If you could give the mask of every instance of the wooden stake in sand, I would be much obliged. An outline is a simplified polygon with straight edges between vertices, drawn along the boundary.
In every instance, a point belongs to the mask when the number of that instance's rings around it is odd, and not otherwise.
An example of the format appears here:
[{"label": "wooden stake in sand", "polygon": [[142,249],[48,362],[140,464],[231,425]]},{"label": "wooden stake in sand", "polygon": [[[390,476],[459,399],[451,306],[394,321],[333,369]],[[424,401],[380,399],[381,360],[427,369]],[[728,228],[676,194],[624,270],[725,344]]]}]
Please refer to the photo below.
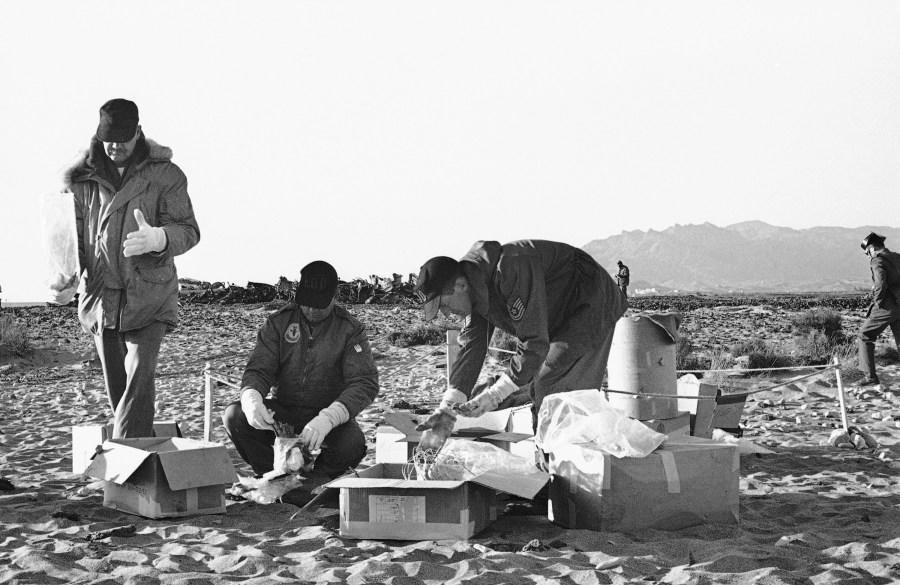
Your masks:
[{"label": "wooden stake in sand", "polygon": [[212,424],[213,382],[211,376],[211,366],[210,362],[206,362],[204,368],[204,431],[203,440],[210,443],[212,439]]},{"label": "wooden stake in sand", "polygon": [[849,427],[847,418],[847,414],[844,396],[840,364],[838,359],[835,355],[833,362],[835,371],[837,391],[841,415],[842,426],[843,426],[845,432],[849,433]]}]

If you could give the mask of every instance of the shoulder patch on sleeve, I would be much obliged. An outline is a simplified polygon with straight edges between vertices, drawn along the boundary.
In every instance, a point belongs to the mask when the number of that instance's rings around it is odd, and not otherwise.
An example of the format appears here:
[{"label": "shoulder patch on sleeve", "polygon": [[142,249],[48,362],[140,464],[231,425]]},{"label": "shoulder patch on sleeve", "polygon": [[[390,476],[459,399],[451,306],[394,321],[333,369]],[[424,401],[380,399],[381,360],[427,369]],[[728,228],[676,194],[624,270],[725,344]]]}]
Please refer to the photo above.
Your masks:
[{"label": "shoulder patch on sleeve", "polygon": [[301,334],[300,325],[295,322],[291,323],[285,332],[284,337],[285,341],[289,343],[295,343],[300,340]]},{"label": "shoulder patch on sleeve", "polygon": [[354,349],[356,353],[360,353],[362,352],[362,348],[360,344],[355,344],[354,347]]},{"label": "shoulder patch on sleeve", "polygon": [[525,304],[520,297],[516,297],[511,304],[508,305],[508,310],[510,317],[513,321],[517,321],[521,320],[524,315],[526,308]]}]

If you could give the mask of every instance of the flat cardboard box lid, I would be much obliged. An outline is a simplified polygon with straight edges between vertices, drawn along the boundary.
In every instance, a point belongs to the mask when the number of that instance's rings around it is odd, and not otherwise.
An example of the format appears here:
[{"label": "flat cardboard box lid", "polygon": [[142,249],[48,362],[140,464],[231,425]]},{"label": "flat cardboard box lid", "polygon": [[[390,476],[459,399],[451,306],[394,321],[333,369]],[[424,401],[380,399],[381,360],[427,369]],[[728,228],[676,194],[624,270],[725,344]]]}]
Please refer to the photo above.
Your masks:
[{"label": "flat cardboard box lid", "polygon": [[549,474],[536,469],[530,474],[504,474],[497,471],[491,471],[483,473],[469,480],[458,480],[454,481],[440,480],[429,480],[425,481],[390,478],[383,477],[386,464],[381,463],[362,471],[355,475],[346,475],[336,479],[326,485],[330,488],[359,488],[440,489],[452,489],[460,486],[469,481],[500,491],[528,499],[533,498],[549,480]]},{"label": "flat cardboard box lid", "polygon": [[85,472],[91,476],[121,484],[125,483],[150,456],[154,455],[158,457],[170,488],[174,491],[211,485],[230,484],[235,480],[235,472],[227,451],[222,445],[188,439],[174,438],[149,438],[108,440],[102,444],[102,452],[95,456]]},{"label": "flat cardboard box lid", "polygon": [[[480,417],[474,418],[458,417],[452,436],[459,438],[488,438],[513,442],[517,442],[533,436],[523,433],[506,433],[506,426],[511,414],[511,409],[505,409],[500,411],[490,412]],[[420,441],[422,432],[415,429],[417,425],[409,414],[398,412],[388,412],[383,415],[384,423],[398,430],[404,435],[402,439],[398,437],[398,441],[403,440],[409,442],[416,443]],[[493,435],[508,434],[509,438],[497,439]],[[462,420],[468,421],[460,424]],[[498,423],[502,420],[502,424]]]}]

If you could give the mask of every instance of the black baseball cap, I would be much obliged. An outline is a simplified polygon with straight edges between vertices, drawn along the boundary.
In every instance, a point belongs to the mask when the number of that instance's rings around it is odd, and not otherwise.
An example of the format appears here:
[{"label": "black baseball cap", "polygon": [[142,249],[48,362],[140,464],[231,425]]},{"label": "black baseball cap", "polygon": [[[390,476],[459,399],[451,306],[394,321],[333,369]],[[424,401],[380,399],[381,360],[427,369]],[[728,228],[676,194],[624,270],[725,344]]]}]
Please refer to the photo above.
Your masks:
[{"label": "black baseball cap", "polygon": [[127,142],[134,138],[139,121],[138,109],[135,103],[127,99],[115,98],[102,105],[99,111],[100,119],[96,134],[99,140],[106,142]]},{"label": "black baseball cap", "polygon": [[883,246],[886,237],[879,235],[874,232],[870,232],[862,241],[860,245],[863,250],[866,250],[869,245]]},{"label": "black baseball cap", "polygon": [[295,302],[299,305],[320,309],[327,307],[336,294],[338,283],[338,276],[333,266],[322,260],[309,263],[301,270],[301,277],[295,293]]},{"label": "black baseball cap", "polygon": [[416,289],[425,295],[425,302],[423,306],[426,320],[431,320],[436,316],[439,309],[441,295],[453,282],[459,272],[459,262],[451,257],[439,256],[429,259],[421,268],[417,280]]}]

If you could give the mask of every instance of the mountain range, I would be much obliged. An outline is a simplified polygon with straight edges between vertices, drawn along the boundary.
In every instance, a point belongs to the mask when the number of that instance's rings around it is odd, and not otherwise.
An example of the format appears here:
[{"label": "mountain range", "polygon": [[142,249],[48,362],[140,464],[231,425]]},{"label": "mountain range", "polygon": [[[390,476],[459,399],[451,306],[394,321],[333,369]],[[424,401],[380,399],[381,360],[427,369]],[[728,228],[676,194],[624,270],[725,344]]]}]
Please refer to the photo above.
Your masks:
[{"label": "mountain range", "polygon": [[842,227],[816,227],[801,229],[775,226],[759,221],[749,221],[721,227],[708,223],[696,225],[675,225],[664,230],[626,231],[614,236],[589,242],[582,247],[614,276],[619,259],[631,269],[630,294],[653,293],[657,294],[699,292],[722,293],[797,292],[834,292],[868,290],[871,286],[869,261],[860,248],[860,241],[871,231],[887,237],[886,246],[891,249],[892,242],[900,251],[900,228],[882,226]]}]

